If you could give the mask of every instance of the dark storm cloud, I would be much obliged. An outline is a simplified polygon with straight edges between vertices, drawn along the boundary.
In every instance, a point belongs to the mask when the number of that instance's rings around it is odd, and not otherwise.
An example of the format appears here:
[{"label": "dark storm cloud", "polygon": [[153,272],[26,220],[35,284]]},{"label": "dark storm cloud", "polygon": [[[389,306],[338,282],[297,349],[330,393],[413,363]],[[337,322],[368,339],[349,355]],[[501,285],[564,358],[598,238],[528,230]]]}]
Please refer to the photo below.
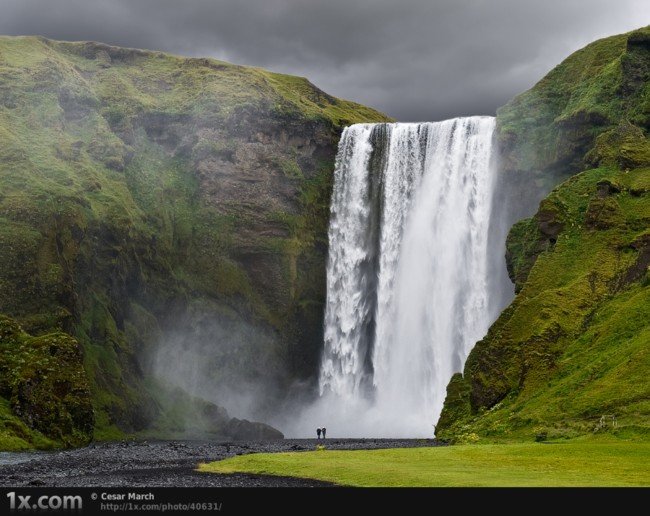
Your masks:
[{"label": "dark storm cloud", "polygon": [[207,55],[234,62],[265,67],[271,70],[302,75],[330,93],[375,107],[401,120],[435,120],[458,115],[492,113],[509,98],[531,86],[572,51],[597,38],[630,30],[650,23],[650,14],[646,0],[442,0],[127,0],[0,0],[0,34],[37,34],[63,40],[95,40],[118,45],[161,50],[187,55]]}]

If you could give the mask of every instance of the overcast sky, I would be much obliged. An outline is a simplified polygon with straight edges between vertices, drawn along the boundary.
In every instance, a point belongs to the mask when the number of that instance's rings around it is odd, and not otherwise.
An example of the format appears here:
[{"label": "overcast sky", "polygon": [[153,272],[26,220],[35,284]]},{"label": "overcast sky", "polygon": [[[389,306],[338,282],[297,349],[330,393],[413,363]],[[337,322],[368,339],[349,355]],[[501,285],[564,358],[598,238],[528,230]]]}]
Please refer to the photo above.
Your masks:
[{"label": "overcast sky", "polygon": [[94,40],[116,45],[161,50],[189,56],[210,56],[240,64],[260,66],[276,71],[304,76],[329,93],[369,105],[403,121],[436,120],[462,115],[491,114],[514,95],[528,88],[569,54],[593,40],[650,24],[649,0],[0,0],[0,35],[38,34],[61,40]]}]

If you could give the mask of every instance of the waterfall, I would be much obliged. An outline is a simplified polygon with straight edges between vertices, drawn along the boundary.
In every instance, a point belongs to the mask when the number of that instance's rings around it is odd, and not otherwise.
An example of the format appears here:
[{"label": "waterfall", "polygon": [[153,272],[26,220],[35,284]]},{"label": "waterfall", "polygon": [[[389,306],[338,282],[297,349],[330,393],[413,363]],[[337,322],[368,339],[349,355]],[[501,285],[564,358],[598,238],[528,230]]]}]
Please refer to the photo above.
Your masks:
[{"label": "waterfall", "polygon": [[323,417],[335,418],[341,435],[404,437],[432,436],[443,405],[447,385],[453,373],[460,372],[473,345],[483,337],[501,306],[494,306],[488,275],[493,259],[502,259],[503,248],[490,252],[490,222],[495,176],[491,162],[494,117],[468,117],[434,123],[358,124],[344,129],[337,156],[331,211],[325,318],[325,339],[319,381]]}]

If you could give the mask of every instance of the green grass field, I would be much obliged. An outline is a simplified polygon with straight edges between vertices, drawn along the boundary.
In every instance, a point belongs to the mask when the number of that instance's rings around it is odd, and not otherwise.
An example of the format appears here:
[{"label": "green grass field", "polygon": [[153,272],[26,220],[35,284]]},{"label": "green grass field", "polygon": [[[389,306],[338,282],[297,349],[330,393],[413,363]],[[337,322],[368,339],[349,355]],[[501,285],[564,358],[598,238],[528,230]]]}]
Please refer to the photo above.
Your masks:
[{"label": "green grass field", "polygon": [[364,451],[322,451],[243,455],[199,466],[199,471],[211,473],[246,473],[310,478],[348,486],[374,487],[527,486],[650,486],[650,443],[632,442],[572,442],[547,444],[536,443],[452,446],[432,448],[392,449]]}]

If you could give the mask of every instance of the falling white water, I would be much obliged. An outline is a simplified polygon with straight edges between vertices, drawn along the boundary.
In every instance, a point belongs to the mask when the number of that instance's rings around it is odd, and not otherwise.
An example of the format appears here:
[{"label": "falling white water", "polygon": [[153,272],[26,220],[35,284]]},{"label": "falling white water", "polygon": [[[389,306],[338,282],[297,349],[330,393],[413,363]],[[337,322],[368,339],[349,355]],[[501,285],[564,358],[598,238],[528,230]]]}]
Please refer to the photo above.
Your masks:
[{"label": "falling white water", "polygon": [[327,423],[331,432],[341,436],[430,437],[441,412],[449,380],[454,372],[461,371],[469,351],[485,334],[495,314],[487,279],[491,257],[488,234],[495,180],[491,159],[494,119],[490,117],[467,117],[436,123],[408,124],[358,124],[344,130],[337,157],[329,234],[330,248],[327,272],[327,299],[325,317],[325,339],[320,376],[320,400],[301,418],[306,425]]}]

